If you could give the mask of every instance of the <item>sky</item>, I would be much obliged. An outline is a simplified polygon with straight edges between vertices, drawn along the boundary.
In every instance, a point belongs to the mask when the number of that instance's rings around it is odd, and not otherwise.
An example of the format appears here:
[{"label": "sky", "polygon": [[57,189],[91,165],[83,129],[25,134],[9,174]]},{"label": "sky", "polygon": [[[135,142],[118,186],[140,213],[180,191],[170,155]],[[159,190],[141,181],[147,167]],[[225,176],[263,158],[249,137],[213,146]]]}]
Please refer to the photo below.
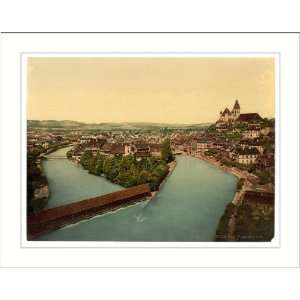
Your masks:
[{"label": "sky", "polygon": [[257,112],[263,117],[274,117],[275,103],[275,90],[274,59],[265,57],[233,58],[177,57],[72,57],[29,57],[27,63],[27,90],[28,120],[71,120],[89,123],[116,122],[147,122],[191,124],[196,123],[215,122],[219,116],[219,112],[227,107],[231,110],[237,98],[241,107],[241,113]]}]

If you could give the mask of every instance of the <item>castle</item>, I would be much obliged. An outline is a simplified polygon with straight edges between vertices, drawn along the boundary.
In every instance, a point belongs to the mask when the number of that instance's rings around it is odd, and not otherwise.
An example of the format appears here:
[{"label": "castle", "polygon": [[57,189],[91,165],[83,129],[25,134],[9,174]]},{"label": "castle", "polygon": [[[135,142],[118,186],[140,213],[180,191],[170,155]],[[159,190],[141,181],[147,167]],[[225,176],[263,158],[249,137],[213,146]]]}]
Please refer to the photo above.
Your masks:
[{"label": "castle", "polygon": [[238,122],[248,122],[246,123],[260,121],[262,120],[261,116],[257,113],[249,113],[241,114],[240,111],[240,105],[238,101],[239,100],[236,100],[232,110],[231,111],[226,107],[224,111],[220,111],[220,115],[219,118],[216,123],[218,125],[229,123]]},{"label": "castle", "polygon": [[231,112],[230,111],[226,106],[225,110],[223,111],[224,112],[220,111],[220,116],[219,121],[227,123],[228,122],[232,122],[238,119],[240,115],[240,106],[238,100],[236,100],[233,108]]}]

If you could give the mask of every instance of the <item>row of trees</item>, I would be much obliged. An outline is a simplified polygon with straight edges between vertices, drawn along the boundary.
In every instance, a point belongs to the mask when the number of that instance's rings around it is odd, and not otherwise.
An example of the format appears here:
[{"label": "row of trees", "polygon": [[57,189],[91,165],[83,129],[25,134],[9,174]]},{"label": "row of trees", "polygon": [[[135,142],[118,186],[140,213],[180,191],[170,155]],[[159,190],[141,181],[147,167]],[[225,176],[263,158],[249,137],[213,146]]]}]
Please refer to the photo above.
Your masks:
[{"label": "row of trees", "polygon": [[107,156],[99,153],[94,157],[91,151],[85,151],[81,157],[81,165],[91,173],[95,175],[103,175],[112,182],[124,186],[125,188],[141,184],[149,183],[150,187],[152,191],[158,190],[160,184],[169,172],[169,166],[165,160],[152,158],[148,158],[137,161],[133,155],[125,156],[118,155],[112,156]]},{"label": "row of trees", "polygon": [[171,149],[171,144],[169,139],[167,139],[162,143],[161,150],[161,156],[162,160],[163,160],[167,163],[168,163],[174,160],[174,156]]}]

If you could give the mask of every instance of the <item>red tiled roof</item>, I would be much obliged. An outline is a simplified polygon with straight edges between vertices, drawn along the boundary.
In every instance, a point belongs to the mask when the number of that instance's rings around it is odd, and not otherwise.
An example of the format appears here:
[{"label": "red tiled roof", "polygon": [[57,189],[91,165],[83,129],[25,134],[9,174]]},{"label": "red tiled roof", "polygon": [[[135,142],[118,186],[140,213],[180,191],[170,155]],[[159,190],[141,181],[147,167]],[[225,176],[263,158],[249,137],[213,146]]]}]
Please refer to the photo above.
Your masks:
[{"label": "red tiled roof", "polygon": [[124,154],[125,152],[125,146],[121,144],[113,144],[111,151],[112,154]]},{"label": "red tiled roof", "polygon": [[126,202],[127,199],[133,197],[141,195],[150,195],[151,192],[148,184],[143,184],[123,190],[115,192],[101,196],[92,198],[69,204],[43,210],[36,213],[32,213],[28,218],[28,224],[43,223],[49,222],[55,220],[87,211],[95,208],[104,206],[118,201],[122,201]]},{"label": "red tiled roof", "polygon": [[240,114],[237,120],[239,122],[243,122],[258,121],[262,119],[258,113],[248,113],[244,114]]}]

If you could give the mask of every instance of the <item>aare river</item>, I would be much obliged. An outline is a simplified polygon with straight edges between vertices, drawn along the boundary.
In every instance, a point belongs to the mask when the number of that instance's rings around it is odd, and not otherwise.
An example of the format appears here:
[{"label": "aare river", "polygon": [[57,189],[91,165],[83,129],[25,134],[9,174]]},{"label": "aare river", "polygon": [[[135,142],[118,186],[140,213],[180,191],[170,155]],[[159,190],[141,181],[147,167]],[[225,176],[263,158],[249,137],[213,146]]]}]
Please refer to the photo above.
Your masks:
[{"label": "aare river", "polygon": [[[232,199],[234,195],[237,181],[235,177],[201,160],[186,156],[177,156],[177,166],[165,183],[162,188],[152,200],[143,202],[77,223],[41,236],[38,240],[51,241],[176,241],[213,241],[219,220],[224,211],[225,207]],[[81,167],[64,158],[56,158],[65,156],[68,149],[64,148],[49,155],[49,159],[42,163],[47,176],[51,193],[47,207],[53,207],[112,192],[123,189],[121,187],[111,183],[104,178],[90,174]]]}]

